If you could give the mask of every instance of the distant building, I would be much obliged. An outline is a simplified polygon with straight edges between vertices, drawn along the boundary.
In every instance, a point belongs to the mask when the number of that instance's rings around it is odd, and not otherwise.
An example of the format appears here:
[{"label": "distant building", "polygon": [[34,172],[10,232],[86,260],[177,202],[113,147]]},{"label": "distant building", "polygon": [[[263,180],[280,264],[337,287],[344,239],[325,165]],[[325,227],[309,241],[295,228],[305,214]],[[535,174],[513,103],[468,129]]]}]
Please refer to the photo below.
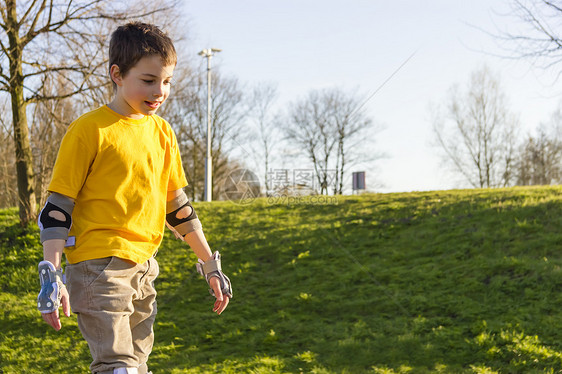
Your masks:
[{"label": "distant building", "polygon": [[366,188],[366,184],[365,173],[366,172],[363,171],[359,172],[353,172],[352,175],[352,189],[354,194],[365,190]]}]

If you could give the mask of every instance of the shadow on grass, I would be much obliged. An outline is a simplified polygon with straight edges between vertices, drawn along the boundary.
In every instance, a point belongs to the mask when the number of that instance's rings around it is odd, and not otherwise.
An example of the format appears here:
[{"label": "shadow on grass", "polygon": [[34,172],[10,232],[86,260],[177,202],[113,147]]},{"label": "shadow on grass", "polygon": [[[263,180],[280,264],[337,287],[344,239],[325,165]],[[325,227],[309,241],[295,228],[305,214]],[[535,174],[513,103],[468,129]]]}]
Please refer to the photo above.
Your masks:
[{"label": "shadow on grass", "polygon": [[[343,204],[335,215],[334,207],[294,206],[286,209],[283,223],[268,226],[275,234],[264,233],[258,224],[246,226],[246,235],[217,239],[228,251],[230,271],[234,273],[235,297],[228,311],[218,320],[202,326],[193,326],[192,320],[208,321],[206,307],[199,309],[197,305],[183,305],[181,309],[194,308],[198,312],[192,317],[180,318],[173,330],[163,332],[163,341],[178,333],[187,347],[199,347],[187,356],[191,365],[228,360],[251,361],[258,355],[281,358],[286,371],[299,370],[306,356],[310,365],[334,371],[362,372],[377,367],[410,367],[429,373],[437,367],[471,371],[471,365],[519,371],[562,368],[559,352],[560,333],[551,324],[560,320],[544,313],[556,313],[559,303],[560,256],[552,245],[560,242],[560,201],[528,203],[524,205],[505,196],[492,202],[486,197],[464,201],[442,201],[424,206],[418,202],[406,199],[400,202],[372,203],[368,209],[358,200]],[[189,282],[169,295],[170,299],[205,291],[205,287]],[[163,308],[161,320],[176,320],[180,311]],[[491,345],[482,343],[482,333],[495,337]],[[237,273],[236,262],[249,264],[244,271]],[[486,320],[487,330],[479,329]],[[214,348],[221,354],[210,353]],[[364,215],[371,208],[371,216]]]},{"label": "shadow on grass", "polygon": [[[194,271],[195,258],[184,245],[167,235],[158,256],[162,273],[157,281],[159,310],[155,328],[156,342],[150,363],[155,373],[241,372],[278,373],[284,372],[353,373],[371,372],[454,373],[462,372],[541,373],[562,370],[560,297],[562,257],[559,250],[562,239],[562,226],[560,189],[545,188],[484,191],[451,191],[341,198],[337,205],[269,205],[259,201],[251,209],[222,203],[201,205],[201,217],[213,215],[205,225],[212,248],[222,250],[225,272],[232,278],[235,299],[220,318],[211,313],[213,299],[209,296],[206,283]],[[4,246],[2,262],[16,272],[17,257],[26,257],[21,272],[35,279],[36,256]],[[30,283],[24,275],[24,288],[15,283],[2,290],[16,296],[8,301],[23,309],[16,297],[24,295]],[[18,323],[4,331],[6,337],[26,336],[24,323]],[[42,353],[33,339],[34,353]],[[63,364],[60,368],[71,372],[73,367]],[[85,346],[77,346],[83,356]],[[37,249],[32,241],[29,250]]]}]

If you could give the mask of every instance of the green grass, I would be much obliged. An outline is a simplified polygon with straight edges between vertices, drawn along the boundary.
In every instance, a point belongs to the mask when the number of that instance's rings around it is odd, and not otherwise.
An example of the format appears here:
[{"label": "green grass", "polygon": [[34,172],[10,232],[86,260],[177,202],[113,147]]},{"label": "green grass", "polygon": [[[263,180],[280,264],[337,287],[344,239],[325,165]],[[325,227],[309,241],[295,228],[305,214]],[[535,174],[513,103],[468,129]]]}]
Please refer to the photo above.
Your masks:
[{"label": "green grass", "polygon": [[[223,254],[223,266],[234,286],[234,298],[222,317],[211,313],[212,301],[205,283],[194,271],[195,257],[178,241],[167,235],[157,256],[162,270],[157,282],[159,312],[155,327],[156,343],[148,365],[156,373],[540,373],[562,372],[562,187],[539,187],[492,190],[468,190],[348,196],[324,204],[308,199],[295,202],[259,199],[248,205],[220,202],[195,204],[212,247]],[[86,373],[90,360],[87,345],[83,342],[74,316],[63,320],[63,329],[59,334],[44,324],[34,306],[38,287],[36,267],[42,256],[36,226],[27,231],[17,225],[17,210],[0,210],[0,369],[5,373]]]}]

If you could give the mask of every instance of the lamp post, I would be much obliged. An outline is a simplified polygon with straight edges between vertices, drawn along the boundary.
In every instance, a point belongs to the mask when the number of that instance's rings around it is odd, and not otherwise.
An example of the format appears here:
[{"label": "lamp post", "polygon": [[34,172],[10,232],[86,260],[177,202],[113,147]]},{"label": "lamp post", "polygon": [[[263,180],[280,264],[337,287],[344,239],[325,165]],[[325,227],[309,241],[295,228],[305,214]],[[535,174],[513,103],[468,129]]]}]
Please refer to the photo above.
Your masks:
[{"label": "lamp post", "polygon": [[213,48],[205,49],[199,52],[200,56],[207,58],[207,143],[206,148],[205,171],[205,186],[204,201],[212,201],[212,165],[211,142],[211,59],[215,53],[221,52],[221,49]]}]

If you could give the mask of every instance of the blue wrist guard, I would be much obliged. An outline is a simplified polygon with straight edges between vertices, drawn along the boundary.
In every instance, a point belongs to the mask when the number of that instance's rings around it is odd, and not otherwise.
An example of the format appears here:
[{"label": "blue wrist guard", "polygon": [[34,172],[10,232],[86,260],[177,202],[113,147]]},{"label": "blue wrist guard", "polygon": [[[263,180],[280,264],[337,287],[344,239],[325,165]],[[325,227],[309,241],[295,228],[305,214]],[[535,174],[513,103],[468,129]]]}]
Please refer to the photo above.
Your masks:
[{"label": "blue wrist guard", "polygon": [[62,270],[56,270],[53,264],[48,261],[41,261],[38,266],[41,289],[37,299],[38,310],[42,313],[50,313],[57,310],[60,306],[61,296],[61,290],[64,285]]}]

